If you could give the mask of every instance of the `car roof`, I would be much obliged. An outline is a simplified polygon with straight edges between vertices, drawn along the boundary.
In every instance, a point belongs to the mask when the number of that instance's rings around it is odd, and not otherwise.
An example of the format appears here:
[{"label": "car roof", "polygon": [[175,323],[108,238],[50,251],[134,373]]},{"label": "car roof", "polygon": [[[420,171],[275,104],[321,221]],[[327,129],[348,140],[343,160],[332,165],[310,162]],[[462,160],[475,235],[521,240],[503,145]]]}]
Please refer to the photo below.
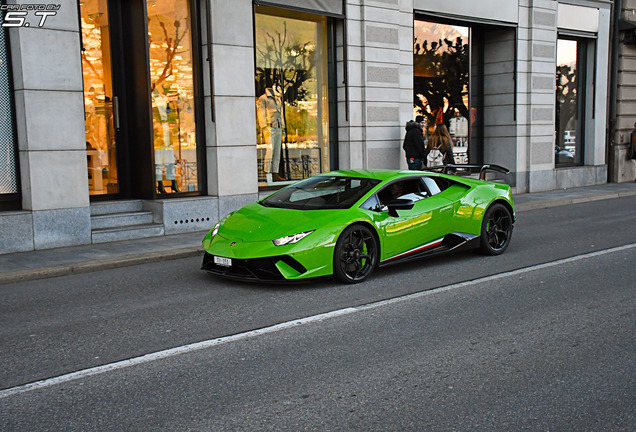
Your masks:
[{"label": "car roof", "polygon": [[402,177],[417,175],[427,175],[431,174],[427,172],[404,170],[374,169],[363,169],[359,170],[341,170],[328,172],[320,175],[327,176],[338,176],[375,179],[383,181],[383,182]]}]

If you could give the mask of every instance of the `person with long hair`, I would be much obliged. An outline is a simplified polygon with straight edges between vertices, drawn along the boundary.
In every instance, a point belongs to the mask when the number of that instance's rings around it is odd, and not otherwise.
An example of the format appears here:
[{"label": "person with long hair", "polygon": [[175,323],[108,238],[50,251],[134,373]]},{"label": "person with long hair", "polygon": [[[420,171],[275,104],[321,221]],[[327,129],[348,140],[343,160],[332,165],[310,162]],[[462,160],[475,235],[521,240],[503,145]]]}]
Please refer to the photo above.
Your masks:
[{"label": "person with long hair", "polygon": [[428,140],[426,151],[425,159],[427,166],[434,166],[455,164],[453,152],[453,142],[451,137],[445,124],[441,123],[436,126],[434,131]]}]

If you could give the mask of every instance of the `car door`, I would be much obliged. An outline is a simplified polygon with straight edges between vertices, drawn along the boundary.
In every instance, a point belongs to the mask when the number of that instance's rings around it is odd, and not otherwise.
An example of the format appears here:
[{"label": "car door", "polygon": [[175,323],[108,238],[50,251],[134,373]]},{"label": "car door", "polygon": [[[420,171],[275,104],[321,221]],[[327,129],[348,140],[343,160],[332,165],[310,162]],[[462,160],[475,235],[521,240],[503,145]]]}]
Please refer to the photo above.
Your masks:
[{"label": "car door", "polygon": [[[382,238],[382,260],[426,247],[433,246],[440,241],[448,232],[453,215],[453,203],[437,193],[432,194],[420,178],[416,177],[392,183],[377,193],[381,207],[374,217],[374,221]],[[388,192],[397,183],[404,183],[402,190],[397,198],[414,200],[413,208],[409,210],[398,210],[396,217],[389,214],[387,205],[390,200],[396,198]]]}]

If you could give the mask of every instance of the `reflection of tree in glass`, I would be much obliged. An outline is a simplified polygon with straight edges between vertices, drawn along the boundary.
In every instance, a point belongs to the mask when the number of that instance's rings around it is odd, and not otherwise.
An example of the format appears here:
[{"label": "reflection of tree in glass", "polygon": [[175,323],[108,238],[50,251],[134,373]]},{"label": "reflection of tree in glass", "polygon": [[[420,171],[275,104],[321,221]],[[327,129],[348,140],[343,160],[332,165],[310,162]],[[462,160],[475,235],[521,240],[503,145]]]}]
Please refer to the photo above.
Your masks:
[{"label": "reflection of tree in glass", "polygon": [[557,142],[560,143],[564,138],[565,130],[576,130],[576,125],[574,122],[576,118],[577,102],[577,81],[576,70],[567,65],[558,65],[556,73],[556,96],[557,100],[556,107],[556,116]]},{"label": "reflection of tree in glass", "polygon": [[[157,20],[162,31],[163,41],[159,46],[165,47],[165,60],[163,63],[163,69],[156,79],[152,81],[151,90],[152,90],[172,76],[174,72],[173,67],[173,63],[178,53],[178,49],[182,40],[189,33],[187,28],[180,33],[181,24],[181,20],[175,20],[173,24],[174,28],[174,37],[170,36],[168,28],[165,22],[161,21],[160,16],[149,16],[149,25],[152,20]],[[149,45],[152,49],[153,45],[152,34],[149,34]]]},{"label": "reflection of tree in glass", "polygon": [[302,42],[287,35],[287,23],[283,21],[283,32],[275,31],[275,36],[266,31],[264,38],[264,43],[261,48],[257,47],[257,53],[259,57],[255,74],[257,97],[265,93],[265,89],[278,87],[281,91],[283,106],[283,122],[285,126],[283,132],[285,148],[286,172],[289,176],[288,128],[286,106],[297,106],[299,101],[308,100],[311,96],[309,89],[304,86],[305,82],[312,78],[316,63],[315,52],[316,48],[313,42]]},{"label": "reflection of tree in glass", "polygon": [[[153,116],[156,122],[165,123],[164,127],[170,129],[170,135],[178,142],[180,154],[182,146],[182,133],[186,132],[194,127],[194,118],[190,104],[192,96],[191,66],[184,56],[188,57],[190,50],[188,39],[190,35],[190,22],[187,16],[176,17],[158,13],[148,16],[148,40],[150,55],[151,89],[153,96]],[[160,102],[166,106],[156,107],[159,99],[157,95],[166,96],[167,100]],[[160,108],[163,112],[163,118],[159,113]],[[170,145],[167,141],[164,145]],[[188,146],[189,142],[184,144]]]},{"label": "reflection of tree in glass", "polygon": [[[82,43],[81,54],[83,62],[94,76],[96,82],[103,83],[103,74],[101,50],[101,28],[94,24],[87,23],[82,16],[82,37],[81,41]],[[88,71],[84,70],[85,75]]]},{"label": "reflection of tree in glass", "polygon": [[416,72],[414,80],[414,104],[420,114],[426,116],[429,125],[433,125],[439,110],[443,110],[445,123],[458,112],[462,117],[469,118],[469,112],[465,100],[468,95],[469,61],[469,49],[468,44],[464,44],[461,37],[457,37],[454,43],[448,39],[431,42],[430,47],[425,39],[421,45],[415,37],[414,42],[414,68]]}]

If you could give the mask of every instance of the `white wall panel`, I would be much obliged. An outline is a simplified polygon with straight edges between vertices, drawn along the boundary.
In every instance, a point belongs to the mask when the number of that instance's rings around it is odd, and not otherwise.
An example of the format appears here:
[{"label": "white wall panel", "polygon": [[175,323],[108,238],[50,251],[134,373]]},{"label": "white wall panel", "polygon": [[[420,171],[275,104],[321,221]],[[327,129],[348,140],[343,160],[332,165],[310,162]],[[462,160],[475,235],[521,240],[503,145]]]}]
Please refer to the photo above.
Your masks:
[{"label": "white wall panel", "polygon": [[599,28],[599,9],[587,7],[570,5],[568,4],[558,4],[558,29],[569,30],[582,31],[594,33],[598,32]]},{"label": "white wall panel", "polygon": [[464,17],[468,19],[473,18],[491,21],[496,21],[508,23],[518,23],[519,4],[518,0],[481,0],[477,1],[473,0],[460,0],[446,1],[442,2],[438,0],[414,0],[414,9],[418,12],[428,12],[445,14]]}]

